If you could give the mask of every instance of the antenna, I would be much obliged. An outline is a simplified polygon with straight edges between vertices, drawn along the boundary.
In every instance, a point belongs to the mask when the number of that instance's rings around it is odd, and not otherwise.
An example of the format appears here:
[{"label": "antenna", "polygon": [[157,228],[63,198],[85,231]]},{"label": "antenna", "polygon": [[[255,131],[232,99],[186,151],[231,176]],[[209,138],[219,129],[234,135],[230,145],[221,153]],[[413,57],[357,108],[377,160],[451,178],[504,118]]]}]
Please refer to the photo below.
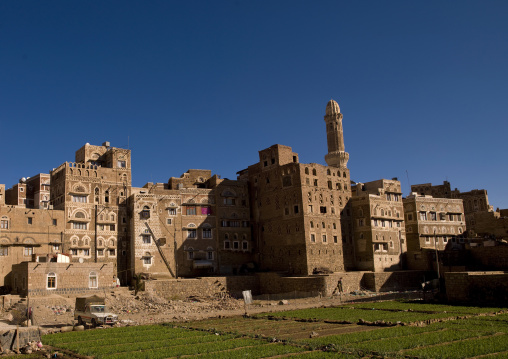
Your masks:
[{"label": "antenna", "polygon": [[410,192],[411,194],[411,187],[409,177],[408,170],[406,170],[406,172],[407,180]]}]

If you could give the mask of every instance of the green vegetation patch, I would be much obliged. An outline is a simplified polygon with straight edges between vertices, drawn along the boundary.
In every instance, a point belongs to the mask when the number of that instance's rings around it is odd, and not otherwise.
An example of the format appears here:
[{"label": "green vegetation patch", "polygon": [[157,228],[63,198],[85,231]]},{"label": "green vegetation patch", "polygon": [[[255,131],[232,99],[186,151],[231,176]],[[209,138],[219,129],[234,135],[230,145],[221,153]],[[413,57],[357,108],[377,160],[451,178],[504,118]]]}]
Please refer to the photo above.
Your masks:
[{"label": "green vegetation patch", "polygon": [[346,305],[345,307],[363,308],[367,309],[386,310],[410,311],[423,312],[439,312],[467,314],[493,313],[506,310],[506,308],[488,307],[478,307],[460,306],[426,303],[415,301],[386,301],[384,302],[361,303]]},{"label": "green vegetation patch", "polygon": [[503,352],[508,350],[508,336],[504,334],[481,338],[450,343],[450,344],[434,346],[407,351],[404,354],[421,358],[439,358],[458,359],[493,353]]},{"label": "green vegetation patch", "polygon": [[379,310],[373,310],[355,309],[347,307],[337,307],[333,308],[316,308],[274,313],[264,313],[259,316],[268,316],[272,317],[325,320],[336,321],[345,321],[355,323],[362,319],[371,322],[382,320],[386,322],[399,322],[408,323],[432,319],[447,318],[453,316],[453,314],[447,313],[433,313],[433,314],[409,312],[390,312]]}]

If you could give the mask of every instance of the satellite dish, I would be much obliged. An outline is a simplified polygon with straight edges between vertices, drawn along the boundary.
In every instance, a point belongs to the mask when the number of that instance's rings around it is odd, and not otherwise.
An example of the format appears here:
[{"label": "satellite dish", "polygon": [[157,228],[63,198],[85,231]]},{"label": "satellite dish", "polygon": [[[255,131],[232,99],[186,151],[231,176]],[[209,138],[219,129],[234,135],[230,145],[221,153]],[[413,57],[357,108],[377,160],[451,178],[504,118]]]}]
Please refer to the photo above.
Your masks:
[{"label": "satellite dish", "polygon": [[79,263],[83,264],[81,263],[84,263],[84,259],[83,258],[79,258],[78,262],[79,260]]}]

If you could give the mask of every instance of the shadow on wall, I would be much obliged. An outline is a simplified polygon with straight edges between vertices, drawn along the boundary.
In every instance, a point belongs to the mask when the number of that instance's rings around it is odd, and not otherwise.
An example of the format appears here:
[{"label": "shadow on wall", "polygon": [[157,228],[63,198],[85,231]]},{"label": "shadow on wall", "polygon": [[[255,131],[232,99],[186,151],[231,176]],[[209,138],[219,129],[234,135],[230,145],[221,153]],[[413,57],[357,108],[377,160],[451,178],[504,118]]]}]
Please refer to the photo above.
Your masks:
[{"label": "shadow on wall", "polygon": [[435,277],[435,273],[423,271],[401,271],[397,272],[365,272],[362,281],[366,289],[377,292],[398,291],[413,290],[417,290],[421,289],[421,283]]}]

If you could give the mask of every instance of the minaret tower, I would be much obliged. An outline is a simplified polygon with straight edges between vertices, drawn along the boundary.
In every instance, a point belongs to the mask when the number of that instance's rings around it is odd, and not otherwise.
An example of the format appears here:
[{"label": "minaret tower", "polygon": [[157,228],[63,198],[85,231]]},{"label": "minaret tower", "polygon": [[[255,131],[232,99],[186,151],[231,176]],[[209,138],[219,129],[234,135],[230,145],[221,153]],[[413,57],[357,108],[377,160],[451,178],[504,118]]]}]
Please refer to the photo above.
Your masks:
[{"label": "minaret tower", "polygon": [[340,112],[339,104],[335,100],[330,100],[326,107],[326,112],[324,119],[326,123],[326,127],[328,148],[328,154],[325,155],[325,161],[330,166],[342,168],[346,168],[349,157],[349,153],[345,152],[342,122],[343,115]]}]

